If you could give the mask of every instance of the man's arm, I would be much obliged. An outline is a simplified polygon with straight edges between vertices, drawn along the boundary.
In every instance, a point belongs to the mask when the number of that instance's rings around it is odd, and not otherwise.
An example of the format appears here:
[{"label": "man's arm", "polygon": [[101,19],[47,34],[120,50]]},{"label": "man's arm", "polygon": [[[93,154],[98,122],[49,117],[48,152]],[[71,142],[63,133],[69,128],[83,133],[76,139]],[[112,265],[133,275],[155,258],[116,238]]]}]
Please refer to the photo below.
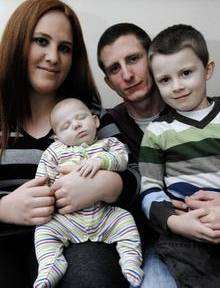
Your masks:
[{"label": "man's arm", "polygon": [[[129,158],[128,165],[126,170],[122,172],[117,172],[120,176],[122,183],[123,188],[121,192],[118,196],[118,198],[115,204],[116,205],[129,210],[133,205],[134,201],[136,201],[139,195],[140,187],[140,174],[138,170],[138,164],[133,162],[134,157],[129,153]],[[101,122],[99,133],[100,138],[112,137],[116,137],[116,138],[127,146],[127,141],[129,141],[127,137],[123,131],[119,128],[116,122],[113,118],[111,114],[104,110],[101,116],[100,122]]]},{"label": "man's arm", "polygon": [[81,177],[76,170],[69,172],[68,167],[64,167],[59,170],[64,176],[60,177],[52,186],[52,190],[54,191],[56,199],[56,205],[59,209],[59,213],[63,214],[70,213],[92,206],[95,202],[102,201],[109,203],[116,201],[121,191],[122,187],[122,183],[121,178],[117,173],[109,171],[101,170],[97,172],[93,178],[85,177]]}]

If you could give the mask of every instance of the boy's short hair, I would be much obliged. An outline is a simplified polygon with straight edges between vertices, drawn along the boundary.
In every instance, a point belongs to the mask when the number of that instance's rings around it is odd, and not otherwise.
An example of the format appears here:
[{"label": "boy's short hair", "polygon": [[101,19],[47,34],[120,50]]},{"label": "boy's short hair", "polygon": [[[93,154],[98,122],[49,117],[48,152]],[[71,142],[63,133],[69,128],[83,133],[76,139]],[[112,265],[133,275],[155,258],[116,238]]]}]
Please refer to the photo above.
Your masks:
[{"label": "boy's short hair", "polygon": [[174,25],[169,27],[162,31],[154,38],[150,47],[148,55],[150,62],[155,54],[159,53],[160,54],[165,54],[165,55],[174,53],[178,52],[184,48],[191,48],[198,57],[203,63],[204,67],[208,64],[209,58],[209,54],[206,42],[202,34],[196,29],[189,25],[181,24],[177,24],[179,25]]},{"label": "boy's short hair", "polygon": [[108,45],[110,45],[116,41],[119,37],[129,35],[134,35],[138,39],[140,43],[146,51],[147,54],[151,43],[151,39],[149,36],[143,29],[136,25],[132,23],[119,23],[109,27],[102,35],[99,40],[97,50],[97,54],[98,64],[102,71],[105,73],[105,68],[101,59],[101,52],[104,47]]}]

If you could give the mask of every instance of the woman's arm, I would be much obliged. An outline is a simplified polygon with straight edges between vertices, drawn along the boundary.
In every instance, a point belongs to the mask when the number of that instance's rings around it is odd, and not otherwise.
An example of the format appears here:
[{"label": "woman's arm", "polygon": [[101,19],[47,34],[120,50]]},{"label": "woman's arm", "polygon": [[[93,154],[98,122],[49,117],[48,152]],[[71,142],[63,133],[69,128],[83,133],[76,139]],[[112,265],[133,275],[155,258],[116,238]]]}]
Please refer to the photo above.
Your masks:
[{"label": "woman's arm", "polygon": [[46,185],[47,181],[47,177],[43,177],[31,180],[27,182],[12,192],[5,196],[0,199],[0,222],[22,225],[37,225],[42,224],[48,222],[51,218],[54,208],[54,198],[50,188]]}]

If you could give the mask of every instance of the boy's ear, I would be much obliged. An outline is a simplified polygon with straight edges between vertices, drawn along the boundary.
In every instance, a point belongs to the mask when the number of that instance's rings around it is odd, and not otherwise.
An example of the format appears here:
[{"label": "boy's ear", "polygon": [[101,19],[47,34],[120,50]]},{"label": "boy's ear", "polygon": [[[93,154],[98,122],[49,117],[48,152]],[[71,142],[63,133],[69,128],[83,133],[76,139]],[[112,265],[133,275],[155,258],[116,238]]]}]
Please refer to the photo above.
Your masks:
[{"label": "boy's ear", "polygon": [[97,115],[93,115],[93,118],[95,122],[96,127],[97,129],[100,125],[100,121],[98,116]]},{"label": "boy's ear", "polygon": [[215,64],[213,60],[210,60],[207,65],[206,70],[206,80],[209,80],[212,76],[214,70]]}]

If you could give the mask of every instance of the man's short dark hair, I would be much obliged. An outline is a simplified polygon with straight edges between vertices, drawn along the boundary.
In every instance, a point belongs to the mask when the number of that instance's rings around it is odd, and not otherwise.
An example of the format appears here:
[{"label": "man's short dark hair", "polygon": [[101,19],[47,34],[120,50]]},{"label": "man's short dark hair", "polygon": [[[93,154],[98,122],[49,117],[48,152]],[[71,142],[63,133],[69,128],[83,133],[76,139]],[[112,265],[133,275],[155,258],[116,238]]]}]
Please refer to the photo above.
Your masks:
[{"label": "man's short dark hair", "polygon": [[159,33],[153,40],[149,50],[149,60],[151,61],[154,55],[158,53],[166,55],[171,54],[178,52],[184,48],[191,48],[198,57],[202,62],[205,68],[207,66],[209,59],[209,54],[206,42],[202,34],[196,29],[189,25],[181,24],[177,24],[179,25],[174,25],[167,28]]},{"label": "man's short dark hair", "polygon": [[98,43],[97,52],[97,57],[99,66],[105,74],[105,68],[102,61],[100,56],[102,50],[106,45],[110,45],[116,41],[119,37],[127,35],[134,35],[140,42],[140,43],[146,51],[146,53],[147,53],[151,43],[151,40],[149,36],[143,29],[136,25],[132,23],[118,23],[108,28],[102,35]]}]

